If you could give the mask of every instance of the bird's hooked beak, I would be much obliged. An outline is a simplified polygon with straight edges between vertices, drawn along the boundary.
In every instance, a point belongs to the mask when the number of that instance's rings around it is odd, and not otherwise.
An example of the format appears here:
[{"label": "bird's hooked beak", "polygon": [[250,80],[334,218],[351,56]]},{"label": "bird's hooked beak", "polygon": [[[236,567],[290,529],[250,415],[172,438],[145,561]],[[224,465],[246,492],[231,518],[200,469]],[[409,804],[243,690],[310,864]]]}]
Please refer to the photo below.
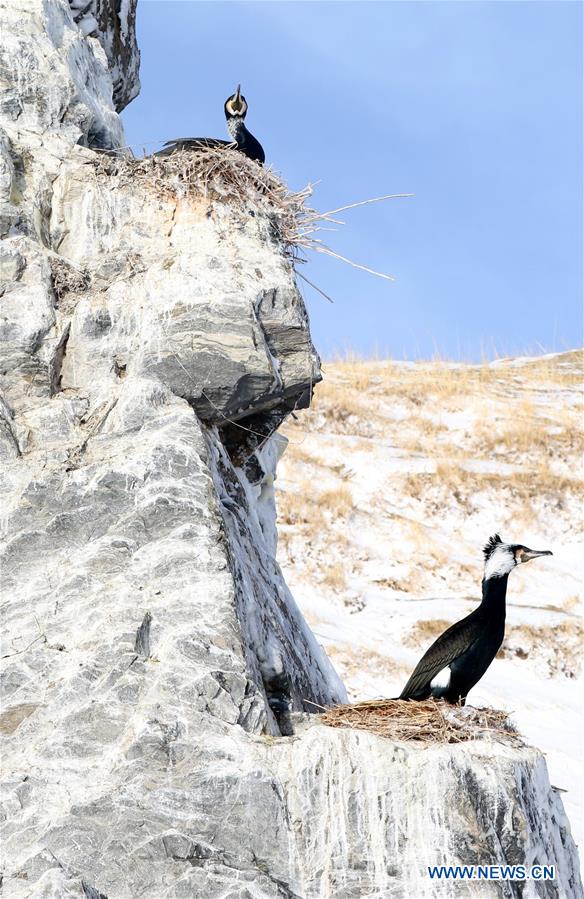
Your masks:
[{"label": "bird's hooked beak", "polygon": [[535,558],[543,556],[550,556],[554,554],[551,551],[547,550],[542,551],[534,550],[527,548],[523,548],[518,554],[518,562],[523,563]]},{"label": "bird's hooked beak", "polygon": [[234,112],[236,113],[241,111],[243,107],[243,104],[241,96],[241,87],[242,86],[238,85],[235,93],[232,100],[231,105]]}]

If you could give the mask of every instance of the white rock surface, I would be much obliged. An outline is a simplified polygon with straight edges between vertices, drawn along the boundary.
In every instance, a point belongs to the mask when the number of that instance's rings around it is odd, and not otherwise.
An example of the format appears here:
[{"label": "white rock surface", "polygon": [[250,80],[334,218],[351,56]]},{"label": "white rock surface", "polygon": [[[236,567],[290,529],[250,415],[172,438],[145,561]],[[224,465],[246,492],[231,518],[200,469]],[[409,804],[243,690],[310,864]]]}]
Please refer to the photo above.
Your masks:
[{"label": "white rock surface", "polygon": [[[302,897],[373,897],[387,899],[450,897],[495,897],[578,896],[580,887],[577,861],[562,804],[550,789],[545,764],[539,752],[529,748],[519,750],[488,742],[420,748],[394,743],[364,731],[338,730],[317,726],[303,731],[298,739],[289,741],[279,758],[278,774],[287,782],[287,801],[293,834],[290,866],[295,875],[293,891]],[[525,883],[523,892],[516,884],[433,881],[428,875],[428,865],[482,865],[547,864],[558,858],[555,884]]]},{"label": "white rock surface", "polygon": [[[576,897],[575,851],[538,752],[496,746],[418,751],[367,735],[311,727],[290,738],[295,712],[344,699],[344,689],[297,609],[275,561],[273,484],[282,438],[262,439],[293,406],[307,403],[320,368],[292,271],[267,221],[243,208],[161,195],[98,176],[92,146],[120,144],[123,132],[112,101],[112,76],[120,98],[131,96],[137,85],[135,67],[117,68],[110,31],[133,21],[133,3],[16,2],[1,7],[10,88],[1,108],[0,174],[2,234],[2,398],[0,412],[2,519],[2,803],[3,891],[8,897],[287,897],[443,895],[415,867],[432,861],[536,859],[559,866],[562,890],[538,895]],[[517,895],[494,886],[482,895]],[[444,796],[455,804],[452,816],[445,814]]]},{"label": "white rock surface", "polygon": [[139,73],[140,55],[135,36],[136,8],[137,0],[68,0],[71,13],[76,24],[83,35],[92,37],[99,41],[106,54],[112,78],[114,108],[119,112],[140,92]]}]

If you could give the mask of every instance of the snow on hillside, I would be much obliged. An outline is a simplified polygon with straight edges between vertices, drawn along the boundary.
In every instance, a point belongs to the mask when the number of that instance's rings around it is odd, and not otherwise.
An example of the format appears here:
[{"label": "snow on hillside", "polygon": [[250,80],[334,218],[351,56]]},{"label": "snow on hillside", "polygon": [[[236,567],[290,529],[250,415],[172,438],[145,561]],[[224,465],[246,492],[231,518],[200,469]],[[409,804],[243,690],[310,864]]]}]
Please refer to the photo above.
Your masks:
[{"label": "snow on hillside", "polygon": [[324,382],[316,388],[314,406],[288,422],[283,432],[290,442],[278,469],[277,494],[279,540],[278,557],[293,594],[343,679],[351,700],[397,696],[419,657],[442,630],[472,610],[480,598],[482,547],[491,533],[500,532],[504,540],[553,551],[553,557],[536,560],[514,571],[509,579],[506,639],[497,659],[469,696],[469,703],[511,710],[521,731],[546,754],[552,784],[560,789],[577,843],[581,843],[582,677],[582,352],[572,352],[550,356],[516,359],[481,365],[348,361],[324,365]]}]

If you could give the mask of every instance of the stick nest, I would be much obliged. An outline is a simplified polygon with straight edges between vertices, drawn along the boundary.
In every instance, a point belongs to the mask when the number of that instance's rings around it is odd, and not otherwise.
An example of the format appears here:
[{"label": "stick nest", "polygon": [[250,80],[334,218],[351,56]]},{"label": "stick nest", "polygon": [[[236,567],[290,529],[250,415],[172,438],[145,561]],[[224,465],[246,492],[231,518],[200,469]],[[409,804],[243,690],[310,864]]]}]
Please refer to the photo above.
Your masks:
[{"label": "stick nest", "polygon": [[132,187],[138,185],[164,196],[202,198],[231,204],[269,217],[276,238],[281,241],[287,254],[294,261],[298,261],[302,250],[318,248],[321,242],[312,237],[321,222],[332,220],[325,214],[320,214],[306,204],[307,199],[313,194],[312,184],[297,192],[291,191],[278,175],[268,167],[261,166],[238,151],[230,148],[203,148],[175,151],[167,156],[151,156],[140,159],[129,155],[98,154],[96,164],[96,175],[115,179],[118,185]]},{"label": "stick nest", "polygon": [[65,295],[69,293],[79,293],[87,290],[90,284],[90,276],[88,272],[83,269],[78,268],[62,257],[55,255],[49,258],[53,288],[58,302],[62,300]]},{"label": "stick nest", "polygon": [[507,713],[496,709],[453,706],[441,701],[431,699],[424,701],[386,700],[380,699],[348,705],[340,705],[329,709],[320,716],[321,722],[332,727],[343,727],[366,730],[395,741],[418,742],[429,744],[457,743],[481,739],[497,740],[518,746],[525,744],[509,720]]}]

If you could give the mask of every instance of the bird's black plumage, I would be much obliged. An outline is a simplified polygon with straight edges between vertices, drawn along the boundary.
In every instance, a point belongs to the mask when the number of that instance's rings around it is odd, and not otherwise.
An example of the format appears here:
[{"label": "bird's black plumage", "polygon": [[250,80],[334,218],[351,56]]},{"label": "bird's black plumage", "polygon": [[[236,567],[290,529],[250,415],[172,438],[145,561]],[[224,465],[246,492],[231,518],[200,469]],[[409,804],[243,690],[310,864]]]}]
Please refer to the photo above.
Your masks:
[{"label": "bird's black plumage", "polygon": [[[505,625],[505,597],[507,582],[506,577],[495,582],[486,581],[487,592],[483,591],[483,601],[472,613],[446,630],[426,652],[416,667],[401,694],[401,699],[426,699],[432,695],[450,702],[457,702],[465,697],[486,671],[503,641]],[[432,687],[431,682],[447,666],[451,669],[450,683],[443,687]]]},{"label": "bird's black plumage", "polygon": [[153,155],[164,156],[172,154],[176,150],[195,150],[205,148],[216,148],[222,146],[230,146],[230,141],[212,138],[180,138],[165,143],[163,148]]},{"label": "bird's black plumage", "polygon": [[503,542],[499,534],[495,534],[489,538],[483,549],[483,554],[486,562],[493,553],[497,548]]},{"label": "bird's black plumage", "polygon": [[399,698],[421,700],[431,697],[442,698],[451,703],[464,702],[469,691],[482,677],[493,660],[504,639],[506,607],[506,592],[509,573],[518,564],[541,555],[551,555],[550,551],[533,551],[522,545],[504,544],[499,535],[493,535],[484,548],[485,562],[485,576],[482,583],[482,600],[479,606],[463,619],[450,627],[433,643],[418,663]]},{"label": "bird's black plumage", "polygon": [[228,130],[232,138],[231,142],[215,138],[181,138],[166,142],[164,148],[153,155],[169,155],[177,150],[225,147],[233,146],[249,158],[263,164],[265,160],[265,153],[260,143],[246,127],[244,122],[248,107],[247,102],[238,85],[236,92],[225,101],[224,108]]},{"label": "bird's black plumage", "polygon": [[249,131],[244,124],[243,117],[234,117],[228,121],[228,128],[233,137],[236,148],[249,158],[256,161],[262,165],[265,161],[265,153],[260,143]]}]

